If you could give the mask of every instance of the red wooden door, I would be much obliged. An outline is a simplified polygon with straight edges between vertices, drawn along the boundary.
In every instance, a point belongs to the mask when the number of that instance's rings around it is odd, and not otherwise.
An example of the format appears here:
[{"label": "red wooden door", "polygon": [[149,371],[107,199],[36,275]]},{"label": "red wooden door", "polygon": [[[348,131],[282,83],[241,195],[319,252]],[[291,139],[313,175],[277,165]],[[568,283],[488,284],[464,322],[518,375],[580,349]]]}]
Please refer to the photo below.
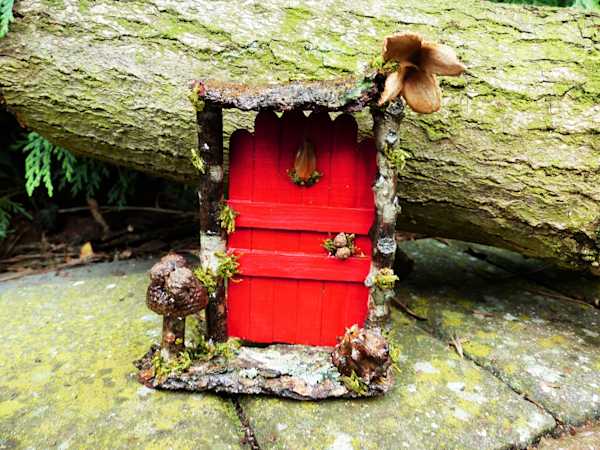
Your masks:
[{"label": "red wooden door", "polygon": [[[239,129],[232,135],[230,149],[229,205],[240,214],[236,219],[236,231],[229,236],[228,248],[240,256],[240,282],[229,283],[227,298],[229,335],[256,342],[268,343],[277,342],[332,346],[346,328],[356,323],[362,326],[367,313],[368,290],[364,284],[371,262],[371,242],[367,235],[374,218],[374,201],[371,187],[376,171],[374,143],[370,140],[357,145],[357,124],[350,115],[339,115],[333,123],[327,113],[312,113],[308,118],[301,112],[286,112],[280,119],[274,112],[262,112],[256,117],[254,134]],[[305,138],[314,145],[317,158],[317,168],[324,176],[312,187],[297,186],[290,179],[287,172],[293,166],[296,151]],[[342,260],[331,257],[322,246],[323,240],[342,231],[356,234],[356,244],[363,254]]]}]

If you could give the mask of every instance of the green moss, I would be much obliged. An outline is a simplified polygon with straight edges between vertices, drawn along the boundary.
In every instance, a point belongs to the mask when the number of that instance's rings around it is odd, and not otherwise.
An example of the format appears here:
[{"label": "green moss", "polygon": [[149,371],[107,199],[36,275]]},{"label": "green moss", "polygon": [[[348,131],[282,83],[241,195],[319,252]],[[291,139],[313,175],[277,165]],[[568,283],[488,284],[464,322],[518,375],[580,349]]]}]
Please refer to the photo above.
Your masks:
[{"label": "green moss", "polygon": [[235,275],[239,273],[239,263],[238,261],[239,257],[233,253],[234,252],[230,250],[225,253],[219,252],[214,253],[219,261],[217,269],[217,275],[225,280],[232,279]]},{"label": "green moss", "polygon": [[390,268],[383,268],[379,269],[373,280],[374,285],[378,287],[379,289],[384,290],[390,290],[394,289],[395,283],[399,280],[398,276],[394,274],[393,270]]},{"label": "green moss", "polygon": [[156,352],[152,360],[152,364],[155,376],[161,383],[163,381],[171,375],[175,374],[179,374],[189,369],[192,363],[192,359],[191,352],[186,349],[185,351],[180,353],[177,357],[169,361],[165,361],[161,356],[160,352]]},{"label": "green moss", "polygon": [[287,172],[288,176],[293,183],[299,186],[309,187],[315,184],[320,180],[323,175],[322,173],[316,170],[307,178],[309,179],[303,179],[299,177],[296,173],[295,169],[289,169]]},{"label": "green moss", "polygon": [[212,340],[206,341],[203,334],[199,334],[196,346],[190,353],[193,360],[207,361],[219,357],[228,360],[234,358],[237,354],[241,346],[241,341],[236,338],[231,338],[224,342],[213,343]]},{"label": "green moss", "polygon": [[196,149],[192,148],[190,151],[191,155],[190,159],[192,164],[201,174],[205,174],[206,166],[205,162],[202,158],[202,157],[198,155]]},{"label": "green moss", "polygon": [[224,204],[219,215],[219,219],[221,228],[226,231],[227,234],[232,234],[235,230],[235,220],[239,213],[237,212],[227,204]]},{"label": "green moss", "polygon": [[444,326],[449,327],[460,327],[463,323],[463,314],[459,312],[454,311],[444,310],[442,313],[442,319]]},{"label": "green moss", "polygon": [[386,157],[396,169],[396,172],[400,173],[405,167],[407,159],[411,157],[411,153],[408,151],[400,147],[400,144],[393,147],[389,146],[383,151]]},{"label": "green moss", "polygon": [[216,290],[217,286],[217,281],[216,276],[210,268],[198,266],[199,267],[194,268],[193,272],[194,274],[206,289],[209,294],[213,294]]},{"label": "green moss", "polygon": [[477,358],[486,358],[490,355],[492,351],[491,347],[484,344],[478,342],[468,341],[463,344],[463,347],[466,353]]},{"label": "green moss", "polygon": [[340,379],[348,390],[352,391],[359,395],[365,395],[368,391],[367,385],[364,380],[358,376],[354,370],[353,370],[350,376],[341,376]]}]

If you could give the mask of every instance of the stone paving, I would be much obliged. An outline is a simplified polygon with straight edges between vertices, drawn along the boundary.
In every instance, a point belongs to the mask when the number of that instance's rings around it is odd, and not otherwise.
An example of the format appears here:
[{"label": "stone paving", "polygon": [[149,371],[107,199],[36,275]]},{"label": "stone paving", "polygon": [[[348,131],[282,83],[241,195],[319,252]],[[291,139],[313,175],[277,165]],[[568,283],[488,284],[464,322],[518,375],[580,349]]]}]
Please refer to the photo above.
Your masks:
[{"label": "stone paving", "polygon": [[[568,296],[569,291],[519,275],[519,265],[500,264],[485,247],[469,254],[464,244],[425,240],[405,243],[404,248],[415,261],[415,271],[399,288],[398,299],[429,320],[419,322],[395,310],[391,337],[401,351],[394,389],[384,397],[360,401],[338,400],[318,403],[253,397],[241,397],[238,412],[231,400],[213,395],[160,392],[147,389],[135,382],[132,361],[143,355],[160,334],[160,318],[145,308],[146,271],[152,262],[140,261],[100,264],[54,274],[30,277],[0,284],[0,448],[200,448],[213,449],[246,447],[244,434],[253,434],[261,448],[318,449],[386,448],[395,449],[487,449],[524,448],[544,438],[539,448],[594,448],[593,435],[583,434],[554,441],[546,436],[562,424],[579,424],[600,419],[600,310]],[[600,281],[581,280],[589,297],[600,290]]]}]

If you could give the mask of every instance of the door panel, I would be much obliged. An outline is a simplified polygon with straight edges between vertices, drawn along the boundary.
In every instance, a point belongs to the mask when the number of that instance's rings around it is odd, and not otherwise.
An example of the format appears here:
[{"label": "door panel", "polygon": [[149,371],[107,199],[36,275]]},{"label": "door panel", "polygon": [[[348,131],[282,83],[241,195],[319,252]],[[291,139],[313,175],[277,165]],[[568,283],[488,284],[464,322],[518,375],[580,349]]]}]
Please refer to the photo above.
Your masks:
[{"label": "door panel", "polygon": [[[262,112],[257,115],[254,134],[239,129],[232,135],[230,147],[230,170],[229,205],[240,214],[236,219],[236,231],[229,236],[228,248],[240,257],[240,273],[236,281],[228,284],[228,334],[251,341],[264,343],[281,342],[314,345],[333,345],[346,328],[356,323],[362,326],[367,312],[368,290],[363,284],[370,266],[371,244],[368,233],[374,218],[373,194],[371,188],[376,171],[374,146],[372,141],[356,142],[357,126],[352,116],[340,115],[333,122],[327,113],[314,113],[307,117],[301,112],[292,111],[279,118],[273,112]],[[309,187],[297,186],[289,179],[288,170],[293,168],[296,151],[305,138],[315,146],[318,170],[323,174],[319,182]],[[322,246],[323,240],[341,231],[355,233],[358,254],[344,261],[329,256]]]}]

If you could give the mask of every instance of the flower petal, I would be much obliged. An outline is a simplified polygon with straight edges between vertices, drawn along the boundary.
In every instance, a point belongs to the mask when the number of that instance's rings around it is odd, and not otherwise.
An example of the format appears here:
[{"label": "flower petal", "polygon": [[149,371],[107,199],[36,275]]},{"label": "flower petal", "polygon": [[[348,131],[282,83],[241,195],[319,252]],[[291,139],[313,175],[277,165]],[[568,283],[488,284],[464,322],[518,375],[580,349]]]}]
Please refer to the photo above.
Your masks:
[{"label": "flower petal", "polygon": [[300,180],[307,181],[313,174],[316,169],[316,156],[314,146],[310,141],[306,140],[298,147],[295,159],[294,166],[295,173]]},{"label": "flower petal", "polygon": [[434,74],[420,70],[413,69],[404,77],[404,84],[402,94],[408,105],[416,112],[426,114],[434,112],[439,110],[441,106],[441,92],[436,78]]},{"label": "flower petal", "polygon": [[386,79],[384,89],[380,97],[378,104],[380,106],[389,101],[397,97],[401,92],[403,87],[403,83],[404,73],[406,69],[401,67],[398,71],[395,71],[389,74]]},{"label": "flower petal", "polygon": [[456,76],[462,74],[465,69],[465,67],[458,59],[454,50],[448,46],[425,41],[424,40],[419,56],[418,66],[424,71],[441,75],[447,75]]},{"label": "flower petal", "polygon": [[395,35],[387,36],[384,40],[382,55],[384,61],[395,60],[393,61],[402,62],[409,61],[421,48],[422,39],[421,36],[415,33],[401,33]]}]

